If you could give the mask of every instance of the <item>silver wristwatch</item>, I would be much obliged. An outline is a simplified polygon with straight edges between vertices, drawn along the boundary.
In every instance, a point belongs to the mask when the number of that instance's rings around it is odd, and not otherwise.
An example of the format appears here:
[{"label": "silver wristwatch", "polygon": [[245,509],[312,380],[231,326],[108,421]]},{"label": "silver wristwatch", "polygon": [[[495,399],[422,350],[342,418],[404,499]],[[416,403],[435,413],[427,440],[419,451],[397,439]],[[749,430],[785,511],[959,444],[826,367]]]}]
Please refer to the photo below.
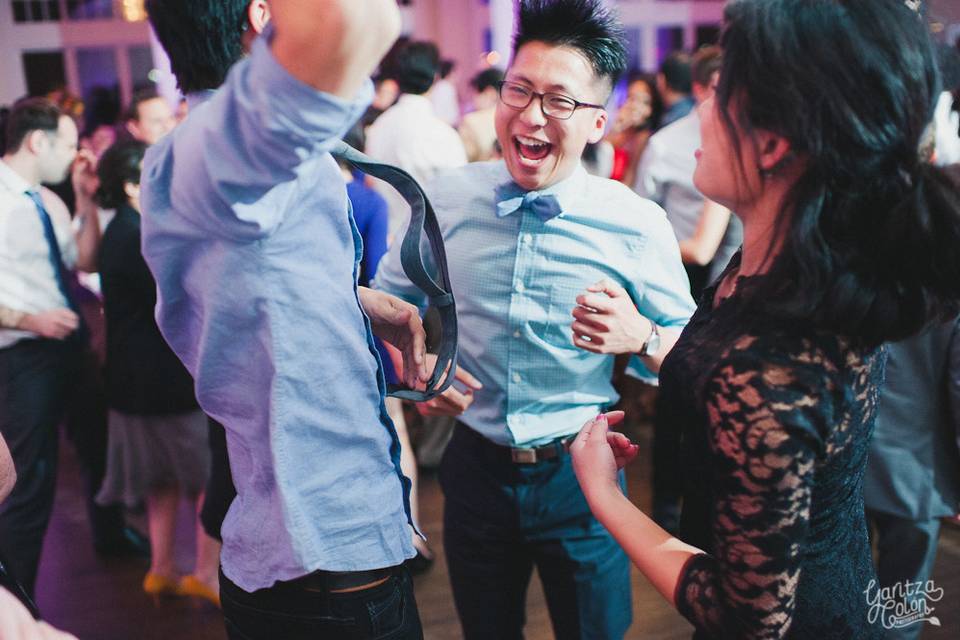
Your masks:
[{"label": "silver wristwatch", "polygon": [[646,341],[639,351],[639,355],[646,357],[653,356],[659,351],[661,343],[661,338],[659,330],[656,324],[651,322],[652,330]]}]

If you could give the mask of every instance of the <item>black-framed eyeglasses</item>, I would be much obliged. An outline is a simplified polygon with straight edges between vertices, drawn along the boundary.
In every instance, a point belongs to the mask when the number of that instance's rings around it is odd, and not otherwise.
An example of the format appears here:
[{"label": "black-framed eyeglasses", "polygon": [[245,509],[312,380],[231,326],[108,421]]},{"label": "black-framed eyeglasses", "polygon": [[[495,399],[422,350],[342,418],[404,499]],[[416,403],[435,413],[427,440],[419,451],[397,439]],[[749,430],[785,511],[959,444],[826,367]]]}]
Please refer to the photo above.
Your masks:
[{"label": "black-framed eyeglasses", "polygon": [[581,102],[562,94],[548,92],[544,93],[535,92],[524,84],[508,81],[502,81],[497,84],[500,101],[505,105],[516,110],[526,109],[535,97],[539,97],[541,110],[545,117],[561,120],[569,119],[578,108],[590,108],[605,109],[604,105],[600,105]]}]

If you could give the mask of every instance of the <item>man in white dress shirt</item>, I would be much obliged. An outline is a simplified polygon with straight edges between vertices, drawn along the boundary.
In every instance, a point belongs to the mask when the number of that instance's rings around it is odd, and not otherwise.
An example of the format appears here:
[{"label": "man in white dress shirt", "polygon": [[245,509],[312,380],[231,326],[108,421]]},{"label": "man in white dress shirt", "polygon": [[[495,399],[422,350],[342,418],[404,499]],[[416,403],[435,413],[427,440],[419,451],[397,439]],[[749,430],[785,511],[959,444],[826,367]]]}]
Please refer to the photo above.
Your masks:
[{"label": "man in white dress shirt", "polygon": [[[456,131],[436,116],[428,95],[435,81],[440,62],[437,48],[433,43],[413,41],[407,44],[397,55],[396,62],[399,88],[402,94],[397,103],[385,111],[369,128],[367,133],[366,152],[375,159],[395,165],[410,173],[421,185],[427,183],[438,170],[463,166],[467,161],[463,145]],[[375,187],[387,200],[389,208],[388,240],[392,240],[399,230],[404,227],[409,216],[409,208],[405,200],[392,187],[378,180]]]},{"label": "man in white dress shirt", "polygon": [[[65,179],[77,155],[78,134],[76,124],[53,103],[32,97],[15,104],[7,125],[7,150],[0,163],[0,432],[9,445],[19,478],[8,500],[0,508],[0,551],[11,573],[32,596],[43,539],[53,505],[57,460],[57,425],[63,413],[70,376],[79,355],[81,323],[67,287],[66,274],[68,269],[94,270],[100,234],[93,207],[81,206],[79,231],[74,235],[66,205],[40,183],[59,183]],[[89,191],[77,184],[78,196]]]}]

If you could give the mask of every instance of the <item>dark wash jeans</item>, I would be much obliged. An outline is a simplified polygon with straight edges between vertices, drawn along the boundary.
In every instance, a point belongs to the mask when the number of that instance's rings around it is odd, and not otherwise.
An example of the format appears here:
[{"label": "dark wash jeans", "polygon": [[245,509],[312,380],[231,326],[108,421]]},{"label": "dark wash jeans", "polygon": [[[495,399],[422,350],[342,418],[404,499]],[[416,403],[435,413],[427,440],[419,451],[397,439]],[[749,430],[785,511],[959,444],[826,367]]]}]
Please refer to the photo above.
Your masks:
[{"label": "dark wash jeans", "polygon": [[458,423],[440,466],[440,481],[446,499],[444,514],[444,545],[456,607],[466,640],[523,640],[527,589],[535,566],[543,586],[554,633],[558,640],[621,640],[633,620],[629,562],[619,545],[592,515],[574,474],[569,453],[533,465],[514,464],[465,424]]},{"label": "dark wash jeans", "polygon": [[221,601],[229,640],[341,640],[422,640],[423,634],[413,590],[413,583],[406,569],[401,566],[396,568],[386,582],[373,588],[347,593],[333,593],[309,590],[300,581],[278,582],[272,587],[251,593],[245,592],[220,573]]}]

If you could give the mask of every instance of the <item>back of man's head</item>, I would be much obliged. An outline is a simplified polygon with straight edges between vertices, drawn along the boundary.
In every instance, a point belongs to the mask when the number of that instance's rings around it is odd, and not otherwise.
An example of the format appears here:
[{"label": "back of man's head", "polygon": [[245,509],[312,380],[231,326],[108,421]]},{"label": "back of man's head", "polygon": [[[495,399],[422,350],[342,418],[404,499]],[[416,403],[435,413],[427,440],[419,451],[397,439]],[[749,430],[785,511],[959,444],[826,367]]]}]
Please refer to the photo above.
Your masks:
[{"label": "back of man's head", "polygon": [[540,42],[556,47],[568,47],[582,55],[590,64],[596,79],[604,83],[607,93],[611,90],[628,65],[623,28],[616,14],[607,7],[603,0],[521,0],[518,10],[518,26],[514,37],[513,50],[515,56],[524,45],[530,42]]},{"label": "back of man's head", "polygon": [[5,153],[14,154],[21,150],[24,142],[30,133],[39,130],[51,135],[56,134],[63,113],[59,107],[49,100],[42,98],[24,98],[15,103],[7,116],[5,131]]},{"label": "back of man's head", "polygon": [[709,88],[713,83],[714,78],[720,71],[722,64],[722,51],[719,46],[712,45],[702,47],[693,55],[691,66],[692,83],[703,88]]},{"label": "back of man's head", "polygon": [[170,60],[172,70],[177,79],[180,90],[185,94],[208,89],[215,89],[222,84],[229,70],[243,55],[243,34],[248,24],[247,11],[251,0],[147,0],[146,6],[151,23]]},{"label": "back of man's head", "polygon": [[395,59],[397,80],[401,93],[420,95],[429,91],[436,79],[440,65],[440,58],[438,48],[434,43],[425,41],[411,41],[398,51]]},{"label": "back of man's head", "polygon": [[691,84],[692,84],[691,61],[689,54],[682,52],[673,52],[662,63],[660,69],[660,73],[667,88],[677,93],[690,95],[692,89]]},{"label": "back of man's head", "polygon": [[471,85],[477,93],[481,93],[489,88],[498,88],[499,83],[504,79],[504,72],[498,68],[491,67],[476,74],[471,81]]}]

